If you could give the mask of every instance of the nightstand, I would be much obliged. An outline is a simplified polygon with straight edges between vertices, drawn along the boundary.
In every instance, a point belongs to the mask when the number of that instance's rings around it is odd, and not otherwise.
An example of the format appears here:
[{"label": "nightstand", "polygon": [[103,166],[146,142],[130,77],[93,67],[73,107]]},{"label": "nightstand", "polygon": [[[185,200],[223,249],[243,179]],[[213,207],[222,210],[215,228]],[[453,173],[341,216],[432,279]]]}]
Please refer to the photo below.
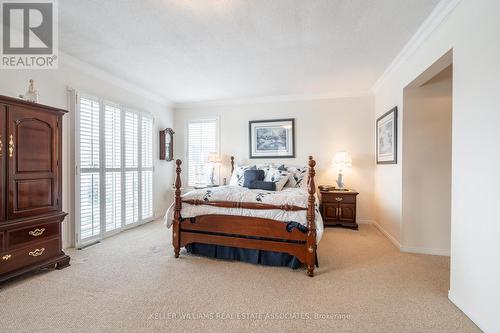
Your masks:
[{"label": "nightstand", "polygon": [[321,204],[320,208],[324,223],[325,226],[340,226],[357,230],[358,229],[358,225],[356,221],[356,204],[358,192],[352,190],[346,191],[338,191],[334,190],[328,191],[320,191],[320,198]]}]

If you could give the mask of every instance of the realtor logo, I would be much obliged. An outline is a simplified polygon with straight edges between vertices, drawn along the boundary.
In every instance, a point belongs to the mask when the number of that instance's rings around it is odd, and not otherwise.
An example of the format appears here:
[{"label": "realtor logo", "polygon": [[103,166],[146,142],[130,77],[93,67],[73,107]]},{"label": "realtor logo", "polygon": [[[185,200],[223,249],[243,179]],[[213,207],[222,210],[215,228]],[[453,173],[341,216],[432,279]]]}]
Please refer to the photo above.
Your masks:
[{"label": "realtor logo", "polygon": [[56,69],[58,64],[57,44],[58,40],[57,29],[58,28],[57,21],[58,16],[57,9],[57,0],[39,0],[25,1],[1,0],[1,16],[2,21],[1,42],[1,57],[0,68],[5,69]]}]

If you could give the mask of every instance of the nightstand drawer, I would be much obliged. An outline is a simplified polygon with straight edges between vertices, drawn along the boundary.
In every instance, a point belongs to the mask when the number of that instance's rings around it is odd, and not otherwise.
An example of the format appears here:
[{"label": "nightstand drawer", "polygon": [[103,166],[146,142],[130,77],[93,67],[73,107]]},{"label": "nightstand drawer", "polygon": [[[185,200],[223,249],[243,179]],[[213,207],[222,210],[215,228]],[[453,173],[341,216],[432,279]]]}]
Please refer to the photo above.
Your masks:
[{"label": "nightstand drawer", "polygon": [[336,204],[344,203],[348,203],[352,204],[356,203],[356,196],[354,195],[341,194],[333,193],[327,193],[323,192],[321,193],[322,197],[322,202],[327,203],[338,203]]}]

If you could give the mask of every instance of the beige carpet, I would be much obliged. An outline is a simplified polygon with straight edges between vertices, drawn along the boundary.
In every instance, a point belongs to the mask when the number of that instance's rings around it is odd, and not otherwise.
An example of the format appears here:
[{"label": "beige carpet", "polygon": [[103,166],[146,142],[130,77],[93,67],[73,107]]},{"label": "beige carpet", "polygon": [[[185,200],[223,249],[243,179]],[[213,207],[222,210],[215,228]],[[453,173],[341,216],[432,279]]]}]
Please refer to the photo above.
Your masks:
[{"label": "beige carpet", "polygon": [[187,255],[182,251],[180,259],[173,259],[170,234],[159,221],[128,231],[82,251],[68,251],[72,258],[72,266],[61,271],[49,271],[19,279],[1,286],[0,331],[5,332],[130,332],[148,331],[189,332],[254,331],[293,332],[299,331],[320,332],[477,332],[477,327],[446,298],[449,285],[449,259],[443,257],[403,254],[398,251],[372,226],[362,226],[359,232],[340,229],[327,229],[319,248],[320,267],[315,278],[308,278],[303,271],[215,260]]}]

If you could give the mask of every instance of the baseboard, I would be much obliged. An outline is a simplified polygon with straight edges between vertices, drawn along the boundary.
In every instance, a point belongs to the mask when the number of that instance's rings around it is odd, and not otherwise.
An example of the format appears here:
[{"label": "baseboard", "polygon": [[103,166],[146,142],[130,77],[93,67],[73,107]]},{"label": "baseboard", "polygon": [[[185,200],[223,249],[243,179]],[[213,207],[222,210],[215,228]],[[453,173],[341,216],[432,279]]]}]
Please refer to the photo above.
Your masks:
[{"label": "baseboard", "polygon": [[446,256],[450,256],[450,251],[449,249],[445,249],[425,248],[404,246],[403,246],[399,249],[403,252],[408,253],[424,254],[429,255]]},{"label": "baseboard", "polygon": [[379,224],[375,221],[374,220],[372,224],[385,236],[400,250],[402,246],[401,245],[399,241],[397,240],[390,234]]},{"label": "baseboard", "polygon": [[357,224],[374,224],[374,221],[369,219],[358,219],[357,222]]},{"label": "baseboard", "polygon": [[448,296],[449,300],[469,318],[478,328],[484,332],[493,332],[496,330],[491,329],[485,325],[484,324],[484,320],[481,319],[466,307],[462,301],[456,296],[457,295],[450,290],[449,289]]}]

